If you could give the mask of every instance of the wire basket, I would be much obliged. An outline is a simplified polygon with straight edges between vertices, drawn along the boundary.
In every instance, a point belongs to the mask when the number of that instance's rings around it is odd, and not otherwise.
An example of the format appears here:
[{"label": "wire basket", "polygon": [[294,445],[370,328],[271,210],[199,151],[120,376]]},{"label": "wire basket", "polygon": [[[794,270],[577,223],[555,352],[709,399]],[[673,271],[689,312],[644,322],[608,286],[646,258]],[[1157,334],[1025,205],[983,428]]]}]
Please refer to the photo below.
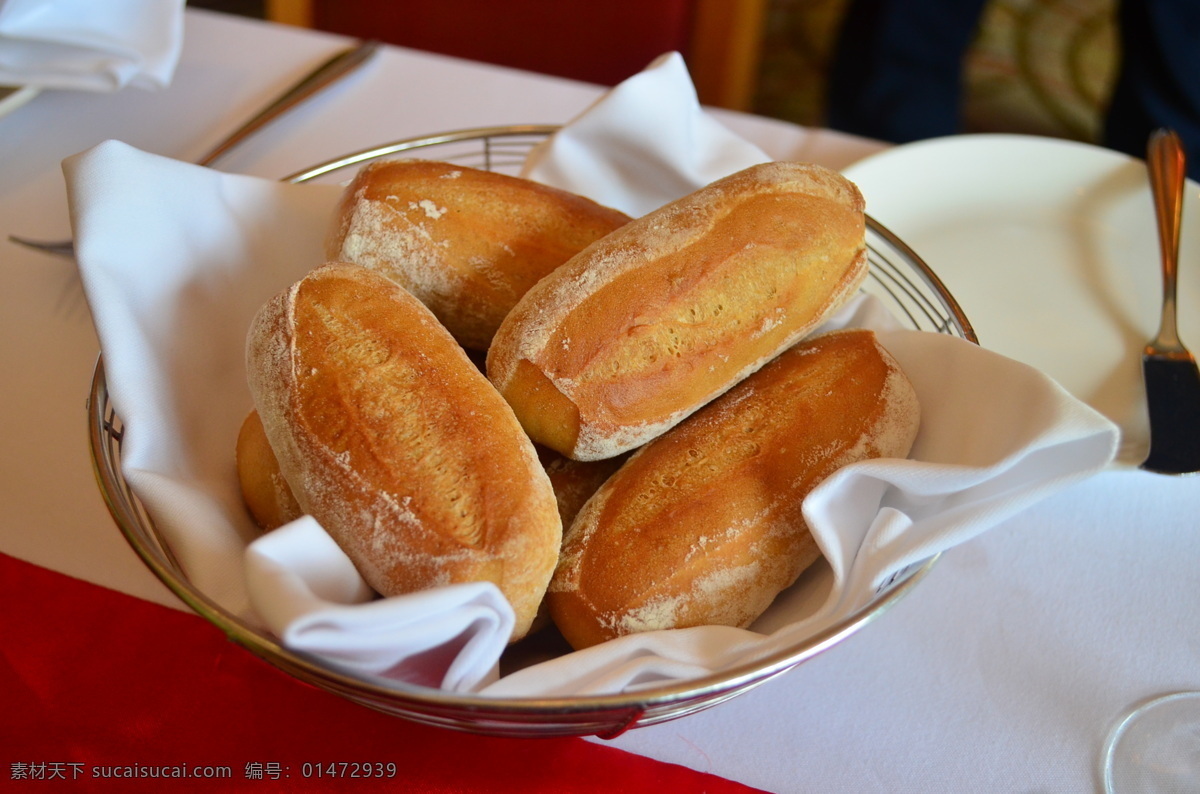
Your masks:
[{"label": "wire basket", "polygon": [[[608,738],[630,728],[653,725],[709,708],[778,676],[831,647],[869,624],[916,586],[932,568],[937,558],[930,558],[895,577],[869,606],[837,625],[759,661],[703,677],[629,693],[564,697],[507,699],[456,693],[415,685],[383,685],[332,669],[313,657],[284,648],[276,638],[225,609],[194,586],[121,472],[121,447],[124,425],[110,404],[102,357],[95,368],[88,404],[89,439],[97,481],[108,508],[128,542],[156,576],[187,605],[237,643],[293,677],[369,707],[421,723],[483,734],[520,737],[597,735]],[[977,342],[969,322],[938,278],[912,250],[873,219],[866,219],[870,274],[862,289],[878,296],[899,319],[916,329],[946,333]],[[417,151],[420,157],[516,174],[530,149],[558,128],[547,124],[471,129],[399,141],[335,159],[285,178],[286,182],[328,181],[368,161]]]}]

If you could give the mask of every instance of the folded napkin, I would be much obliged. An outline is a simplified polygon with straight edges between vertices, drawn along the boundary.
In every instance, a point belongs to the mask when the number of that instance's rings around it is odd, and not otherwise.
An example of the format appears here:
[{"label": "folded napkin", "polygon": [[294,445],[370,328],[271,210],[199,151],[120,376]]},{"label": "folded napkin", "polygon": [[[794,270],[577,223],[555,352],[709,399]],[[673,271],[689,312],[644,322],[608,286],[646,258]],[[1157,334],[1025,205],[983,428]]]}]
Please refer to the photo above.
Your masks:
[{"label": "folded napkin", "polygon": [[[1032,502],[1105,466],[1116,450],[1117,428],[1033,369],[946,335],[901,330],[876,299],[861,296],[829,324],[874,327],[916,385],[925,418],[911,460],[866,461],[835,474],[808,497],[803,509],[826,559],[826,574],[786,592],[751,630],[711,627],[637,634],[496,677],[509,614],[495,587],[484,585],[376,600],[322,530],[308,517],[259,539],[240,502],[232,457],[238,427],[251,407],[243,364],[244,333],[256,308],[321,261],[321,239],[340,189],[329,185],[286,185],[194,167],[109,142],[64,163],[80,267],[102,347],[113,405],[125,422],[123,471],[198,588],[245,620],[269,628],[289,646],[337,667],[380,679],[504,697],[617,692],[708,674],[789,648],[867,607],[892,578],[923,559],[971,538]],[[727,172],[764,159],[761,152],[722,130],[701,110],[677,56],[668,56],[606,95],[530,159],[528,174],[590,194],[612,205],[642,212]],[[580,174],[605,175],[601,192],[576,183]]]},{"label": "folded napkin", "polygon": [[454,691],[470,691],[496,679],[496,662],[507,645],[516,619],[506,599],[489,583],[469,583],[443,587],[390,599],[378,599],[357,573],[353,565],[316,521],[306,516],[253,542],[247,550],[247,576],[252,602],[268,625],[277,628],[284,644],[291,649],[315,655],[344,670],[370,677],[398,680]]},{"label": "folded napkin", "polygon": [[0,85],[110,92],[128,85],[150,89],[163,88],[170,84],[182,47],[184,0],[0,0]]},{"label": "folded napkin", "polygon": [[703,111],[681,54],[673,52],[660,56],[643,71],[616,86],[529,154],[522,176],[574,192],[637,217],[717,179],[770,158],[754,145],[740,138]]}]

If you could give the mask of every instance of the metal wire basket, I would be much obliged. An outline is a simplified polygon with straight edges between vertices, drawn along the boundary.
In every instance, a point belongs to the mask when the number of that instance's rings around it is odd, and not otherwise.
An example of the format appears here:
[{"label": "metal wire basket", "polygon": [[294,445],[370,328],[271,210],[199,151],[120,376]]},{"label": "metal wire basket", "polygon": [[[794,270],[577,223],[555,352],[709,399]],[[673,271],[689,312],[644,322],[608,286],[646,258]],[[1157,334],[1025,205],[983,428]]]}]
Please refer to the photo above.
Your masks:
[{"label": "metal wire basket", "polygon": [[[95,368],[88,404],[90,444],[98,486],[118,527],[149,569],[193,610],[223,631],[229,638],[291,676],[377,710],[422,723],[482,734],[513,736],[615,735],[630,728],[652,725],[706,709],[775,678],[859,631],[913,589],[935,565],[935,556],[896,577],[870,605],[843,622],[765,659],[708,676],[630,693],[599,696],[507,699],[450,693],[423,686],[385,686],[332,669],[311,657],[285,648],[275,638],[222,607],[195,587],[123,476],[121,466],[122,421],[110,405],[102,358]],[[959,306],[928,266],[907,246],[870,217],[866,223],[871,272],[863,289],[879,297],[899,318],[913,328],[955,335],[976,342],[974,332]],[[282,181],[299,182],[331,179],[370,160],[418,151],[420,157],[510,173],[518,171],[530,149],[558,128],[545,124],[471,129],[404,140],[338,158],[287,177]]]}]

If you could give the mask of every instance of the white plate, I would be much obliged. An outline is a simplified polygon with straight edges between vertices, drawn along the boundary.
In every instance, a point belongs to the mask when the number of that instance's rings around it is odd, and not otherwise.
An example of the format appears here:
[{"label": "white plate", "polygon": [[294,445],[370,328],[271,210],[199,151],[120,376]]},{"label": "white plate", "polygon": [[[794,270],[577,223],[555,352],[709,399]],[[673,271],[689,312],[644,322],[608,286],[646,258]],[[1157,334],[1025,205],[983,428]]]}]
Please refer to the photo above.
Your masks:
[{"label": "white plate", "polygon": [[0,117],[4,116],[20,107],[39,94],[41,89],[33,86],[19,87],[0,86]]},{"label": "white plate", "polygon": [[[867,212],[905,241],[940,276],[972,322],[981,345],[1041,369],[1121,427],[1123,436],[1117,463],[1128,467],[1142,462],[1149,447],[1140,359],[1143,346],[1158,330],[1162,291],[1156,225],[1143,161],[1087,144],[1032,136],[984,134],[940,138],[895,147],[851,165],[844,173],[859,185],[866,199]],[[1184,205],[1178,297],[1180,335],[1194,351],[1200,350],[1200,186],[1189,180]]]}]

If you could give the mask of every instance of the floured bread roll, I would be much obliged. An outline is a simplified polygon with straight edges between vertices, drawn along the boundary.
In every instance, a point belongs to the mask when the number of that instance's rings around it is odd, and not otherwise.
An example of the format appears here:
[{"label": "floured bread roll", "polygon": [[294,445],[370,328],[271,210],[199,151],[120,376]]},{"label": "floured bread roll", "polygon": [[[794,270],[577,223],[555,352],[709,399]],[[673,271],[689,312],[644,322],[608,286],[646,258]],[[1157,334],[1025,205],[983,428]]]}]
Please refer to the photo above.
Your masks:
[{"label": "floured bread roll", "polygon": [[810,332],[853,295],[866,273],[864,201],[856,187],[836,172],[811,164],[779,162],[750,167],[633,221],[597,241],[530,289],[503,321],[488,352],[487,372],[533,439],[574,459],[589,460],[613,456],[650,441]]},{"label": "floured bread roll", "polygon": [[[240,487],[248,512],[258,526],[265,530],[275,529],[303,515],[290,488],[279,469],[279,464],[270,446],[257,411],[252,410],[245,419],[238,435],[235,458]],[[563,526],[569,526],[581,507],[623,462],[626,456],[587,462],[570,459],[544,447],[537,447],[538,457],[550,480]]]},{"label": "floured bread roll", "polygon": [[549,479],[508,406],[430,311],[403,288],[375,271],[341,262],[318,268],[262,307],[248,333],[247,362],[249,387],[280,469],[304,512],[314,517],[352,560],[367,583],[385,596],[459,582],[492,581],[506,595],[516,614],[514,641],[526,633],[543,597],[561,545],[561,525]]},{"label": "floured bread roll", "polygon": [[257,411],[252,410],[244,420],[239,432],[236,444],[235,461],[242,497],[250,515],[258,526],[265,530],[271,530],[298,518],[303,514],[288,484],[279,469],[278,462],[270,446]]},{"label": "floured bread roll", "polygon": [[920,412],[915,392],[900,368],[868,330],[829,333],[792,348],[684,422],[638,451],[597,491],[565,534],[562,556],[547,596],[550,615],[572,647],[582,648],[633,632],[704,625],[749,626],[820,554],[800,512],[804,497],[836,469],[865,458],[906,457],[917,432]]},{"label": "floured bread roll", "polygon": [[402,285],[423,301],[464,346],[485,351],[501,319],[534,283],[592,242],[629,221],[628,216],[577,195],[525,179],[447,163],[416,160],[388,160],[367,164],[344,191],[326,247],[329,260],[352,262],[378,270]]}]

